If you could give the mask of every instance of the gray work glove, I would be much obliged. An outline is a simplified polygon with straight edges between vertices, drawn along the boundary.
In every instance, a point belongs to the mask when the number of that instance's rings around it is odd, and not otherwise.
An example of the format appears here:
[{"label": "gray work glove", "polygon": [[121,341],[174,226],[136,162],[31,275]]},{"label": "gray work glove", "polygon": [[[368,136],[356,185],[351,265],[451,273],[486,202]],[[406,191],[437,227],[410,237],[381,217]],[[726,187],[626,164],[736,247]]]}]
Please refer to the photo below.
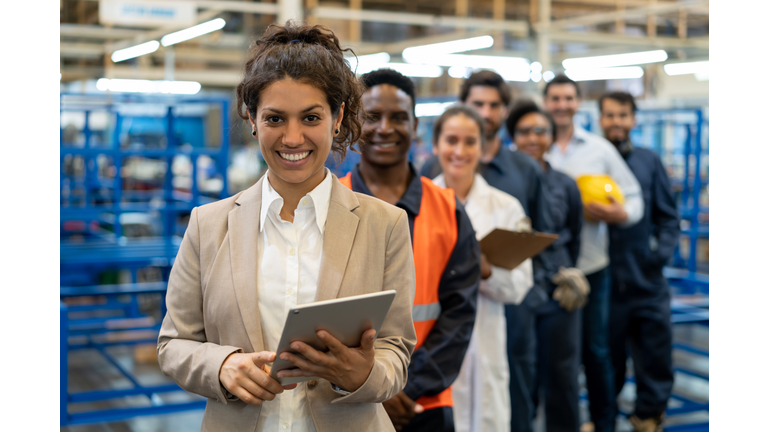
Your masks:
[{"label": "gray work glove", "polygon": [[515,230],[519,232],[526,233],[532,233],[533,231],[531,226],[531,222],[530,218],[526,217],[523,217],[523,218],[517,221],[515,225]]},{"label": "gray work glove", "polygon": [[569,312],[582,307],[586,304],[590,290],[590,286],[582,271],[576,268],[570,268],[560,267],[558,273],[552,278],[552,282],[558,286],[554,291],[552,298],[558,301],[560,306]]}]

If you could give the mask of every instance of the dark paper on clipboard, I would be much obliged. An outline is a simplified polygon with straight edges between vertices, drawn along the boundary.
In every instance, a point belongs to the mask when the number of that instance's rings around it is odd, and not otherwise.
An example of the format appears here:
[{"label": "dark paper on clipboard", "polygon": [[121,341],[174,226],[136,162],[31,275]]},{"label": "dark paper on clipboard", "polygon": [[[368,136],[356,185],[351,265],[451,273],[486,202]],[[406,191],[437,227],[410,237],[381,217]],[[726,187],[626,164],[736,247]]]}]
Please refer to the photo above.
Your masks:
[{"label": "dark paper on clipboard", "polygon": [[559,236],[555,234],[541,233],[527,233],[507,230],[496,228],[482,239],[480,241],[481,250],[491,264],[510,270],[514,269],[520,264],[527,259],[535,256],[555,241]]}]

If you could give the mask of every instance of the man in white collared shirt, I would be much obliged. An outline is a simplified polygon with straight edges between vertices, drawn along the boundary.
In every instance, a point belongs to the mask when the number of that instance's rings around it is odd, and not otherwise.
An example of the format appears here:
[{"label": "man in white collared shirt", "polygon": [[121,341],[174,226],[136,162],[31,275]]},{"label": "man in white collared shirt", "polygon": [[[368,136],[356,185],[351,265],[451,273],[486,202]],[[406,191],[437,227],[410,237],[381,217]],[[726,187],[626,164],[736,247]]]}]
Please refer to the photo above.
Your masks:
[{"label": "man in white collared shirt", "polygon": [[[268,180],[263,181],[257,262],[261,264],[257,276],[258,305],[265,337],[265,350],[276,350],[288,312],[293,307],[315,301],[322,254],[323,236],[330,201],[332,176],[326,167],[325,178],[318,186],[301,199],[294,213],[294,222],[282,220],[280,214],[284,200],[272,187]],[[264,402],[256,430],[269,431],[283,430],[297,432],[309,432],[315,430],[307,398],[306,382],[302,382],[296,389],[276,395],[275,400]]]},{"label": "man in white collared shirt", "polygon": [[564,75],[558,75],[544,87],[544,108],[553,116],[557,130],[557,139],[546,158],[553,168],[563,172],[575,179],[584,174],[607,174],[618,184],[625,198],[624,205],[614,202],[608,205],[593,203],[585,205],[585,212],[589,217],[584,220],[581,235],[581,247],[577,267],[584,272],[591,286],[588,302],[583,311],[582,353],[589,396],[590,417],[596,432],[613,432],[615,428],[613,398],[614,391],[613,374],[608,345],[608,324],[610,289],[606,279],[608,263],[608,224],[616,224],[623,227],[633,226],[642,218],[644,207],[640,185],[621,156],[612,144],[603,138],[590,133],[573,123],[573,117],[578,109],[581,98],[580,89],[576,83]]}]

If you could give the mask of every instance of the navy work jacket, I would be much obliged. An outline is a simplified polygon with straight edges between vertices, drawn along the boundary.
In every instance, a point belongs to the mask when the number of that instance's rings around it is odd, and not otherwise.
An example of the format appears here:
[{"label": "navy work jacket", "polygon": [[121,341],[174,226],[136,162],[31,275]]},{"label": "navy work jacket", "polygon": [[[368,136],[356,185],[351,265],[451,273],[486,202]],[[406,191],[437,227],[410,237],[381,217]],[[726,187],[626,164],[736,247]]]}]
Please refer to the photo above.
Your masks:
[{"label": "navy work jacket", "polygon": [[650,150],[634,147],[631,142],[625,141],[619,145],[618,149],[640,184],[645,206],[643,218],[636,224],[628,228],[622,228],[610,224],[610,265],[614,288],[622,292],[628,289],[654,291],[665,289],[669,286],[662,274],[663,265],[672,257],[680,235],[680,222],[669,179],[658,155]]},{"label": "navy work jacket", "polygon": [[[457,226],[457,240],[441,279],[438,290],[438,295],[441,311],[432,329],[422,345],[411,356],[408,372],[408,380],[403,392],[414,401],[423,396],[436,396],[450,386],[458,375],[469,344],[475,320],[478,294],[481,277],[480,266],[480,246],[476,239],[474,230],[463,206],[457,198],[455,214]],[[423,192],[421,180],[413,165],[409,163],[412,178],[404,194],[396,205],[407,212],[412,240],[415,218],[420,213]],[[363,180],[359,169],[360,165],[356,165],[351,172],[352,191],[374,196]],[[417,260],[421,257],[413,257]]]}]

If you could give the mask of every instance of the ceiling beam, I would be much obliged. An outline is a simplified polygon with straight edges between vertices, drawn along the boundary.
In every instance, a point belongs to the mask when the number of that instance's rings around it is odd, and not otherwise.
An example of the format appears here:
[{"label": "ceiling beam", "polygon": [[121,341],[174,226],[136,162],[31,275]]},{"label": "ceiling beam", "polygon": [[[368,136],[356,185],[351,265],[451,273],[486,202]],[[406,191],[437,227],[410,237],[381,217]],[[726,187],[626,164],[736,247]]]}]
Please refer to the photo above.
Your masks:
[{"label": "ceiling beam", "polygon": [[529,28],[527,21],[499,20],[465,17],[443,16],[426,14],[395,12],[372,10],[354,10],[345,8],[320,6],[309,11],[310,15],[320,18],[392,23],[431,27],[435,26],[450,27],[462,29],[473,28],[481,28],[488,31],[495,30],[502,30],[511,32],[521,35],[527,35]]},{"label": "ceiling beam", "polygon": [[664,48],[694,48],[709,49],[709,37],[692,38],[684,39],[673,37],[645,37],[621,35],[610,33],[584,32],[552,32],[550,35],[552,41],[563,42],[573,42],[586,43],[600,45],[618,45],[641,46]]},{"label": "ceiling beam", "polygon": [[693,11],[708,11],[709,0],[699,0],[691,2],[659,3],[652,6],[648,6],[595,14],[580,16],[552,21],[550,25],[550,29],[564,29],[570,26],[577,26],[592,25],[615,22],[617,20],[624,20],[636,18],[643,18],[649,15],[653,15],[677,12],[682,10]]}]

